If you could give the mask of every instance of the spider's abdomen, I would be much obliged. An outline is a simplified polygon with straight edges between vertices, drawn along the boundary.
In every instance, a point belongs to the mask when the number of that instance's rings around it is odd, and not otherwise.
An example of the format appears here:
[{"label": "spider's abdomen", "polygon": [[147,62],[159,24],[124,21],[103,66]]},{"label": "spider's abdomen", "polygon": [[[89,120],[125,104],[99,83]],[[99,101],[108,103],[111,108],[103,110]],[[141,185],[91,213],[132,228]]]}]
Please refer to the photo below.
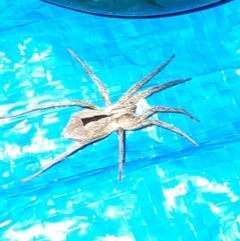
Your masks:
[{"label": "spider's abdomen", "polygon": [[67,138],[72,139],[78,141],[87,141],[91,139],[99,139],[104,137],[108,135],[112,132],[111,128],[108,125],[110,117],[104,114],[104,112],[87,111],[83,111],[73,115],[69,122],[68,123],[63,133],[63,135]]}]

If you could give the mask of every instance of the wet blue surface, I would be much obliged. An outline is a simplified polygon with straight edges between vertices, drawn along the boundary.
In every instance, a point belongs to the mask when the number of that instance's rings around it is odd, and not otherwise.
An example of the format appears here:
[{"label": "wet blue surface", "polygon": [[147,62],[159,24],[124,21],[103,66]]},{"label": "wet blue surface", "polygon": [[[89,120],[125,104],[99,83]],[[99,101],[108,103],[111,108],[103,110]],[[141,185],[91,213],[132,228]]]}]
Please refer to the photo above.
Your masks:
[{"label": "wet blue surface", "polygon": [[0,24],[0,115],[5,115],[44,103],[69,99],[79,99],[103,106],[98,90],[78,63],[69,55],[67,48],[71,48],[87,63],[106,86],[114,102],[129,88],[174,53],[176,57],[164,71],[152,80],[143,89],[174,79],[193,77],[191,81],[156,94],[139,104],[139,111],[154,105],[174,106],[184,108],[200,119],[200,123],[195,122],[184,116],[173,114],[162,114],[155,117],[181,128],[199,143],[199,147],[194,147],[186,140],[171,132],[153,127],[138,131],[128,133],[126,139],[126,163],[124,167],[123,182],[119,183],[117,179],[118,146],[117,135],[113,134],[107,138],[78,152],[32,181],[21,184],[19,180],[35,172],[58,155],[74,145],[74,141],[65,139],[61,134],[71,115],[80,109],[75,107],[41,111],[9,120],[0,120],[0,239],[24,241],[33,240],[77,240],[122,241],[143,240],[172,241],[239,240],[239,223],[240,207],[239,196],[240,154],[239,149],[240,117],[239,113],[240,94],[240,18],[239,1],[234,1],[227,4],[199,12],[174,17],[136,20],[120,19],[93,16],[68,10],[35,0],[25,1],[21,0],[14,4],[4,0],[0,4],[1,17]]}]

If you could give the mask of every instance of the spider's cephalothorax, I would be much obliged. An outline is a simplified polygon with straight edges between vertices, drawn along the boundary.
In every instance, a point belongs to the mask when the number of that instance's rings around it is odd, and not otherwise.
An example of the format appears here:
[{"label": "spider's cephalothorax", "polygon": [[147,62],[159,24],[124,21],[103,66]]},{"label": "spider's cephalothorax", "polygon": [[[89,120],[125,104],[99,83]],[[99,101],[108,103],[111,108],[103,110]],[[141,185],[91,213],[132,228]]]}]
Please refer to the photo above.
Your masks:
[{"label": "spider's cephalothorax", "polygon": [[147,119],[155,113],[164,112],[171,112],[184,114],[197,121],[199,121],[189,113],[183,109],[171,107],[160,106],[152,107],[138,116],[135,112],[137,103],[141,100],[146,98],[152,94],[173,86],[183,83],[190,80],[191,78],[171,81],[148,89],[138,94],[134,95],[140,88],[161,71],[174,58],[174,54],[165,62],[146,77],[141,80],[125,93],[116,104],[112,104],[109,96],[105,87],[102,83],[86,64],[70,49],[69,50],[70,54],[80,63],[98,87],[101,95],[106,105],[106,109],[102,109],[90,103],[76,100],[77,101],[68,101],[43,105],[41,105],[13,115],[0,117],[0,119],[14,117],[34,111],[50,108],[76,106],[87,108],[88,109],[74,114],[67,125],[63,133],[65,137],[77,141],[75,146],[63,153],[41,169],[41,170],[30,176],[21,180],[23,182],[27,181],[37,176],[46,170],[88,144],[95,142],[106,137],[115,131],[118,133],[119,139],[119,180],[122,180],[122,172],[124,160],[124,132],[127,130],[135,130],[154,125],[167,129],[183,136],[196,146],[198,144],[185,133],[179,129],[160,120]]}]

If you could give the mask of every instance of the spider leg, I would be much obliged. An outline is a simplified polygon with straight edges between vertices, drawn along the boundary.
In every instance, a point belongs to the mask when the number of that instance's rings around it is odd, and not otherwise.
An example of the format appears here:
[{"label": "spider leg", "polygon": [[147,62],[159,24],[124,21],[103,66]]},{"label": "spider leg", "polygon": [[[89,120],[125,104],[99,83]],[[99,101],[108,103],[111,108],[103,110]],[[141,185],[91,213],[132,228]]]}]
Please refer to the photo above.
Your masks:
[{"label": "spider leg", "polygon": [[81,148],[88,144],[88,143],[84,142],[86,143],[79,143],[74,146],[70,149],[66,151],[57,157],[48,164],[44,166],[41,170],[30,176],[25,178],[21,179],[21,182],[25,182],[30,180],[38,176],[44,172],[48,169],[60,162],[62,161],[69,156]]},{"label": "spider leg", "polygon": [[124,103],[131,98],[131,96],[135,94],[141,87],[155,76],[165,68],[171,61],[174,57],[176,55],[173,55],[159,67],[152,72],[147,76],[141,80],[127,91],[124,95],[120,98],[119,103]]},{"label": "spider leg", "polygon": [[69,49],[68,50],[72,56],[76,59],[78,63],[80,63],[85,70],[89,75],[96,85],[97,85],[101,95],[106,105],[106,106],[111,105],[110,97],[109,96],[105,87],[101,81],[93,72],[84,62],[72,51],[74,50]]},{"label": "spider leg", "polygon": [[63,101],[65,102],[53,103],[40,105],[26,110],[18,113],[6,116],[0,116],[0,119],[10,118],[15,117],[31,112],[39,110],[47,109],[51,108],[64,107],[77,106],[85,108],[87,108],[95,110],[101,110],[98,107],[89,103],[80,101]]},{"label": "spider leg", "polygon": [[119,181],[123,180],[122,179],[123,166],[124,162],[124,156],[125,152],[124,147],[124,133],[125,133],[123,129],[121,128],[120,128],[117,130],[119,142]]},{"label": "spider leg", "polygon": [[[135,130],[144,128],[145,127],[153,125],[164,128],[165,129],[169,130],[178,134],[184,137],[194,145],[197,146],[199,145],[190,137],[185,133],[179,129],[162,121],[149,119],[141,120],[141,116],[137,118],[139,120],[138,124],[134,126],[131,130]],[[130,130],[129,128],[128,130]]]},{"label": "spider leg", "polygon": [[169,113],[178,113],[187,115],[188,117],[198,122],[199,122],[199,120],[193,116],[188,112],[185,110],[181,108],[166,107],[162,106],[159,106],[151,108],[140,115],[140,120],[144,120],[156,113],[158,112]]},{"label": "spider leg", "polygon": [[187,78],[187,79],[180,80],[176,80],[168,82],[164,84],[159,85],[151,88],[145,91],[144,91],[138,95],[134,96],[134,97],[127,101],[128,102],[132,104],[136,104],[138,102],[142,99],[144,99],[152,95],[152,94],[160,91],[171,87],[191,80],[191,78]]}]

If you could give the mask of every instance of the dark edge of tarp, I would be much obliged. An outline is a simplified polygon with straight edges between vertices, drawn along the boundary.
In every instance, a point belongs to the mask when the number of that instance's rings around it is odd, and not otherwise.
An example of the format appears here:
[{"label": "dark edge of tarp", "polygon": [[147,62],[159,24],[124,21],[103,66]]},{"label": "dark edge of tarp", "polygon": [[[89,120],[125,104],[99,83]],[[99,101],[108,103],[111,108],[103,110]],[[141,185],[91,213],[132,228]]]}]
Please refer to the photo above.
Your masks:
[{"label": "dark edge of tarp", "polygon": [[156,18],[160,18],[176,16],[186,14],[204,10],[222,5],[231,2],[235,0],[221,0],[217,2],[201,7],[196,8],[189,10],[181,11],[174,13],[164,14],[145,16],[128,16],[116,15],[112,15],[97,13],[82,10],[73,8],[66,6],[60,5],[62,4],[52,3],[51,1],[45,0],[41,0],[41,1],[57,6],[72,10],[72,11],[81,12],[87,14],[89,14],[99,16],[113,18],[118,18],[133,19],[137,19]]}]

